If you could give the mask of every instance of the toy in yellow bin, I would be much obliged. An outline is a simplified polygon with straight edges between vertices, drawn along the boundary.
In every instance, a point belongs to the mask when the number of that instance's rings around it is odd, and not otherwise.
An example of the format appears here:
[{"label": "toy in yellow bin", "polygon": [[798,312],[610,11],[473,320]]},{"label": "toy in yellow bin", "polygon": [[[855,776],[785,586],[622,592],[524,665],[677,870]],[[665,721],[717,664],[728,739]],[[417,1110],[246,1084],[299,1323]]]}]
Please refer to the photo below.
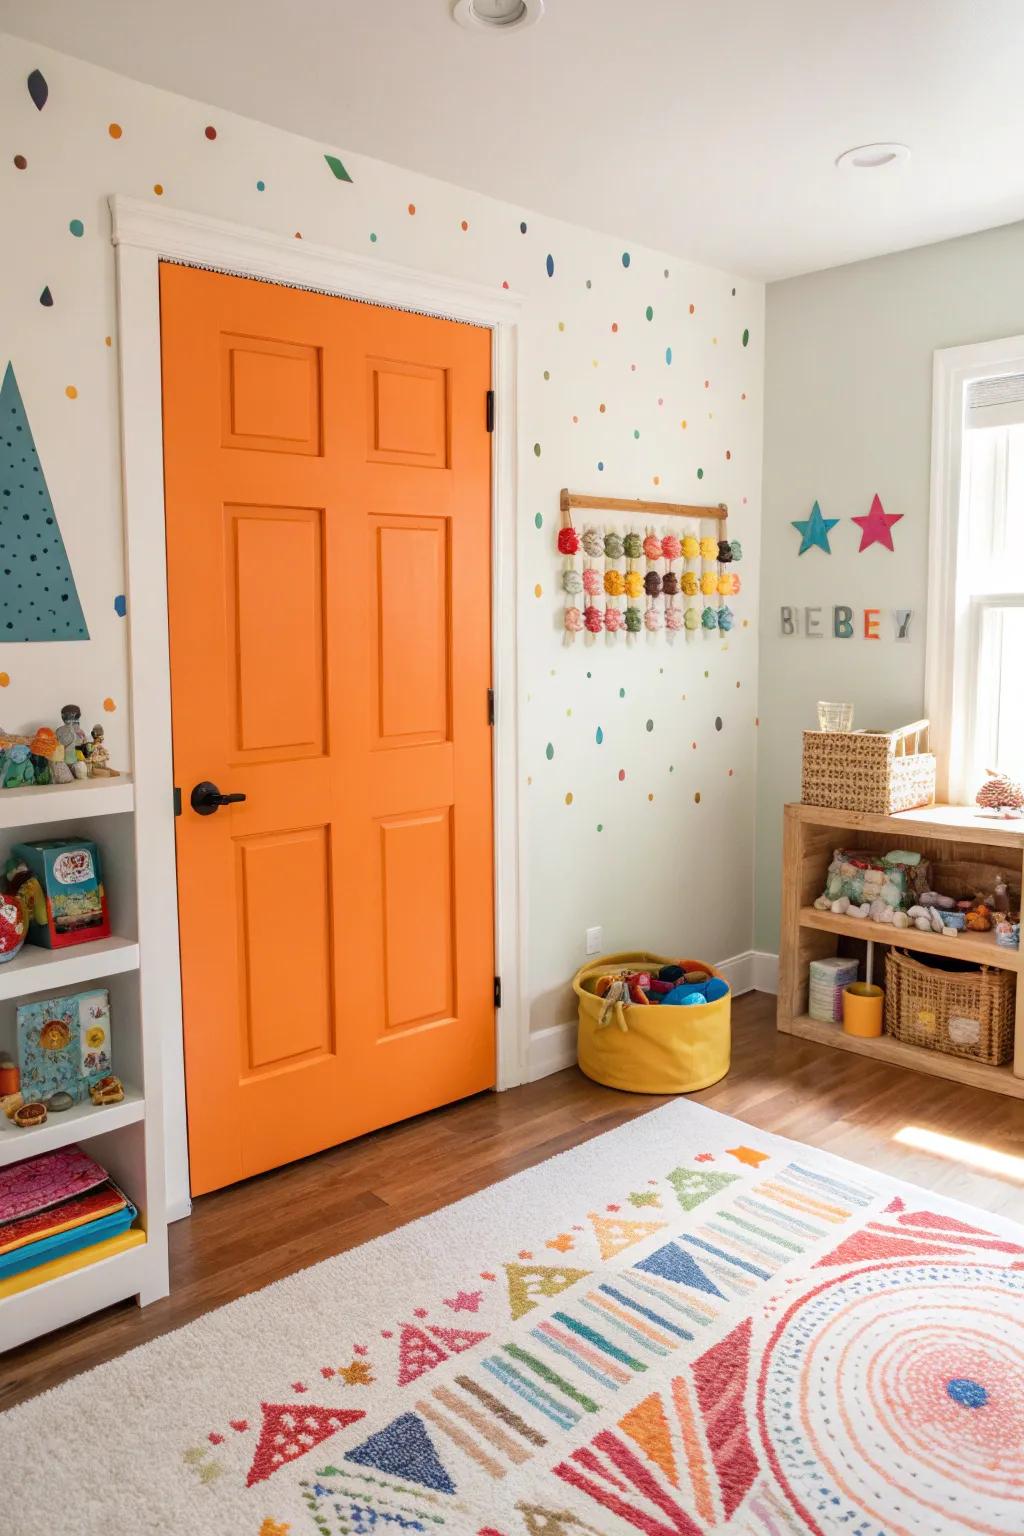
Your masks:
[{"label": "toy in yellow bin", "polygon": [[572,982],[579,1001],[578,1061],[582,1071],[596,1081],[629,1091],[657,1093],[692,1092],[718,1081],[729,1069],[731,1032],[731,994],[727,983],[707,963],[691,960],[674,961],[652,954],[635,952],[603,957],[582,967]]}]

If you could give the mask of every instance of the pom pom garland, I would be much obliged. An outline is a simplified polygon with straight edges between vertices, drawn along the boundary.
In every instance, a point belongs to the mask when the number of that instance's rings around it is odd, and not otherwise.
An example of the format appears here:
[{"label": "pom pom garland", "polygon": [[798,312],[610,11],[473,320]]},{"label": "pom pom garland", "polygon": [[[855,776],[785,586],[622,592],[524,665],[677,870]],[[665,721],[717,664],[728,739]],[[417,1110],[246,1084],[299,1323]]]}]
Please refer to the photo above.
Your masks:
[{"label": "pom pom garland", "polygon": [[626,630],[630,633],[635,633],[640,631],[642,624],[642,619],[640,609],[631,606],[626,609],[625,618]]},{"label": "pom pom garland", "polygon": [[663,589],[663,581],[660,573],[654,570],[649,570],[644,577],[644,590],[649,597],[656,597],[660,595]]},{"label": "pom pom garland", "polygon": [[575,528],[568,526],[559,530],[557,541],[557,546],[560,553],[569,556],[576,554],[580,547],[580,540]]},{"label": "pom pom garland", "polygon": [[663,616],[661,610],[653,606],[646,609],[644,616],[644,625],[646,630],[653,632],[659,631],[663,626]]},{"label": "pom pom garland", "polygon": [[699,584],[698,579],[695,573],[688,571],[683,573],[681,580],[681,589],[684,595],[689,596],[695,596],[699,589]]},{"label": "pom pom garland", "polygon": [[684,615],[684,626],[687,631],[695,631],[699,626],[699,616],[696,608],[686,608]]},{"label": "pom pom garland", "polygon": [[666,609],[665,616],[665,626],[667,630],[673,631],[677,631],[683,628],[684,622],[684,610],[678,607],[671,606]]},{"label": "pom pom garland", "polygon": [[566,631],[571,634],[579,632],[583,626],[583,617],[578,607],[573,606],[565,608],[564,617],[564,626]]},{"label": "pom pom garland", "polygon": [[717,583],[717,590],[720,596],[727,596],[731,594],[732,590],[732,576],[728,573],[724,573],[719,576]]},{"label": "pom pom garland", "polygon": [[580,593],[583,588],[583,582],[581,574],[576,569],[567,569],[563,574],[562,580],[563,590],[568,594],[574,595]]},{"label": "pom pom garland", "polygon": [[716,610],[707,605],[701,615],[701,623],[705,629],[712,630],[718,627],[718,616]]},{"label": "pom pom garland", "polygon": [[623,537],[622,542],[623,553],[627,559],[635,560],[640,558],[643,548],[642,540],[639,534],[635,532],[629,532]]},{"label": "pom pom garland", "polygon": [[587,631],[594,633],[600,632],[603,626],[603,621],[601,611],[596,606],[588,605],[584,612],[584,624]]},{"label": "pom pom garland", "polygon": [[626,582],[622,572],[612,568],[605,571],[604,578],[604,590],[610,596],[622,596],[626,589]]},{"label": "pom pom garland", "polygon": [[731,557],[734,562],[742,560],[742,546],[738,540],[734,539],[731,542]]},{"label": "pom pom garland", "polygon": [[624,540],[620,534],[613,532],[605,534],[603,543],[605,557],[610,560],[617,560],[623,558],[624,548]]},{"label": "pom pom garland", "polygon": [[721,565],[732,561],[733,557],[730,541],[722,539],[718,545],[718,560]]},{"label": "pom pom garland", "polygon": [[702,575],[700,581],[700,589],[703,595],[708,596],[715,595],[718,591],[718,578],[714,572],[710,571],[705,571]]},{"label": "pom pom garland", "polygon": [[707,561],[713,561],[718,559],[718,541],[709,537],[703,537],[700,541],[700,554],[702,558]]},{"label": "pom pom garland", "polygon": [[584,570],[582,574],[583,591],[589,595],[596,595],[602,590],[602,576],[596,568],[588,566]]},{"label": "pom pom garland", "polygon": [[741,590],[741,579],[738,573],[732,571],[731,576],[731,592],[733,595],[738,594]]},{"label": "pom pom garland", "polygon": [[734,622],[734,617],[732,612],[728,606],[722,606],[718,613],[717,620],[719,629],[726,632],[732,629]]},{"label": "pom pom garland", "polygon": [[605,610],[604,619],[604,625],[606,630],[610,633],[614,633],[620,631],[624,626],[624,616],[621,609],[617,607],[610,606]]},{"label": "pom pom garland", "polygon": [[604,538],[598,530],[592,527],[588,527],[584,531],[582,537],[582,546],[585,554],[592,559],[598,559],[603,557],[605,553]]},{"label": "pom pom garland", "polygon": [[662,590],[666,597],[675,596],[679,590],[679,578],[675,572],[668,571],[662,579]]},{"label": "pom pom garland", "polygon": [[663,557],[670,562],[680,558],[682,548],[680,539],[674,534],[665,534],[661,541]]},{"label": "pom pom garland", "polygon": [[644,590],[644,579],[640,572],[632,570],[626,573],[625,578],[625,592],[628,597],[633,598],[640,596]]},{"label": "pom pom garland", "polygon": [[681,550],[682,555],[685,560],[695,560],[698,556],[700,552],[700,542],[694,535],[687,535],[682,539]]},{"label": "pom pom garland", "polygon": [[643,552],[647,559],[651,561],[655,561],[662,557],[662,540],[653,534],[648,534],[643,541]]}]

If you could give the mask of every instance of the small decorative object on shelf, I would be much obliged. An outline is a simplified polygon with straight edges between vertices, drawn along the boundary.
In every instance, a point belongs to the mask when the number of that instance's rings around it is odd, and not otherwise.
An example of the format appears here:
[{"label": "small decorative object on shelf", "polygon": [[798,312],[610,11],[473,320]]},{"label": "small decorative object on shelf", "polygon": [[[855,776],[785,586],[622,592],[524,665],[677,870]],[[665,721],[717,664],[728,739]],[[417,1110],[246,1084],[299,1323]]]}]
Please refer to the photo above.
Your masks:
[{"label": "small decorative object on shelf", "polygon": [[46,1105],[41,1102],[25,1102],[15,1112],[13,1118],[15,1125],[23,1129],[32,1129],[37,1128],[46,1122],[48,1115]]},{"label": "small decorative object on shelf", "polygon": [[90,740],[81,725],[81,710],[78,705],[68,704],[61,709],[61,724],[54,730],[47,726],[39,726],[31,737],[9,732],[0,728],[0,789],[70,783],[91,777],[102,778],[120,776],[110,765],[109,754],[104,744],[104,729],[102,725],[93,726]]},{"label": "small decorative object on shelf", "polygon": [[843,992],[846,987],[857,981],[860,963],[855,959],[830,957],[810,962],[809,968],[808,1012],[811,1017],[823,1022],[840,1023],[843,1016]]},{"label": "small decorative object on shelf", "polygon": [[0,963],[5,963],[15,958],[22,948],[28,935],[29,927],[29,918],[25,903],[17,892],[8,891],[0,896]]},{"label": "small decorative object on shelf", "polygon": [[20,1071],[8,1052],[0,1052],[0,1102],[9,1095],[17,1093],[20,1089]]},{"label": "small decorative object on shelf", "polygon": [[850,703],[819,701],[817,707],[819,732],[851,732],[853,725],[854,705]]},{"label": "small decorative object on shelf", "polygon": [[[54,1111],[82,1101],[89,1090],[111,1072],[111,1038],[109,993],[105,988],[21,1005],[17,1010],[18,1045],[22,1090],[31,1097],[45,1101]],[[52,1103],[52,1097],[59,1094],[70,1095],[68,1105]]]},{"label": "small decorative object on shelf", "polygon": [[921,720],[896,730],[883,732],[820,729],[803,733],[801,802],[813,806],[872,814],[889,815],[935,802],[936,759],[927,749],[928,721]]},{"label": "small decorative object on shelf", "polygon": [[45,913],[41,920],[37,907],[33,912],[28,941],[50,948],[61,948],[109,936],[110,926],[98,847],[89,840],[56,839],[15,845],[11,858],[21,861],[38,881],[45,899]]},{"label": "small decorative object on shelf", "polygon": [[16,1113],[22,1106],[25,1098],[19,1090],[0,1097],[0,1110],[7,1119],[13,1121]]},{"label": "small decorative object on shelf", "polygon": [[1002,947],[1010,949],[1019,949],[1020,943],[1020,922],[1004,918],[996,923],[994,931],[996,943]]},{"label": "small decorative object on shelf", "polygon": [[119,771],[114,769],[110,765],[109,753],[104,743],[105,732],[102,724],[95,724],[91,730],[92,743],[89,755],[89,769],[90,777],[96,778],[115,777],[119,776]]},{"label": "small decorative object on shelf", "polygon": [[125,1095],[124,1087],[120,1079],[116,1075],[110,1074],[90,1086],[90,1097],[94,1105],[111,1105],[123,1102]]},{"label": "small decorative object on shelf", "polygon": [[993,769],[988,769],[989,778],[977,792],[976,803],[984,810],[1006,819],[1016,819],[1024,815],[1024,788],[1017,782]]},{"label": "small decorative object on shelf", "polygon": [[31,758],[29,744],[23,741],[12,741],[3,751],[0,763],[0,784],[4,788],[17,788],[33,784],[35,780],[35,771]]}]

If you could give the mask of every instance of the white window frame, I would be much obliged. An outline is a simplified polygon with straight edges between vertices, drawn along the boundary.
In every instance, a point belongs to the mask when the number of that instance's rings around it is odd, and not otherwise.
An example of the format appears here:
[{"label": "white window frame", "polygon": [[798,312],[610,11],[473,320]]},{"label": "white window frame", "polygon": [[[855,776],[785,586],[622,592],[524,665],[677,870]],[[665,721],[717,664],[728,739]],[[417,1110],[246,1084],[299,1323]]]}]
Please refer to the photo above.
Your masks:
[{"label": "white window frame", "polygon": [[1005,373],[1024,374],[1024,335],[992,341],[938,350],[934,352],[931,487],[925,697],[927,714],[931,723],[931,742],[938,759],[938,798],[958,805],[970,799],[968,746],[975,718],[970,662],[980,641],[980,613],[985,606],[1015,606],[1022,601],[1018,594],[971,599],[957,573],[964,537],[961,516],[966,390],[973,381]]}]

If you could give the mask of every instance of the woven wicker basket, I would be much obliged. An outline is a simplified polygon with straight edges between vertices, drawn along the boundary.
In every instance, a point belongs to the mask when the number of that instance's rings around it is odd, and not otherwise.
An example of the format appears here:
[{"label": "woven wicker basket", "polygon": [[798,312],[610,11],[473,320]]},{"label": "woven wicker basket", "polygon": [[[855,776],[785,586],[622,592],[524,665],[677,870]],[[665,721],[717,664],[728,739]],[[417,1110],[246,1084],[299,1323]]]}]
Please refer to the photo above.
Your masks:
[{"label": "woven wicker basket", "polygon": [[827,808],[886,815],[933,803],[935,796],[936,760],[927,750],[928,720],[922,720],[888,733],[804,731],[801,802]]},{"label": "woven wicker basket", "polygon": [[949,970],[926,965],[894,948],[886,955],[885,1031],[902,1042],[994,1065],[1002,1065],[1012,1058],[1014,1026],[1014,978],[1010,972],[988,967],[968,970]]}]

